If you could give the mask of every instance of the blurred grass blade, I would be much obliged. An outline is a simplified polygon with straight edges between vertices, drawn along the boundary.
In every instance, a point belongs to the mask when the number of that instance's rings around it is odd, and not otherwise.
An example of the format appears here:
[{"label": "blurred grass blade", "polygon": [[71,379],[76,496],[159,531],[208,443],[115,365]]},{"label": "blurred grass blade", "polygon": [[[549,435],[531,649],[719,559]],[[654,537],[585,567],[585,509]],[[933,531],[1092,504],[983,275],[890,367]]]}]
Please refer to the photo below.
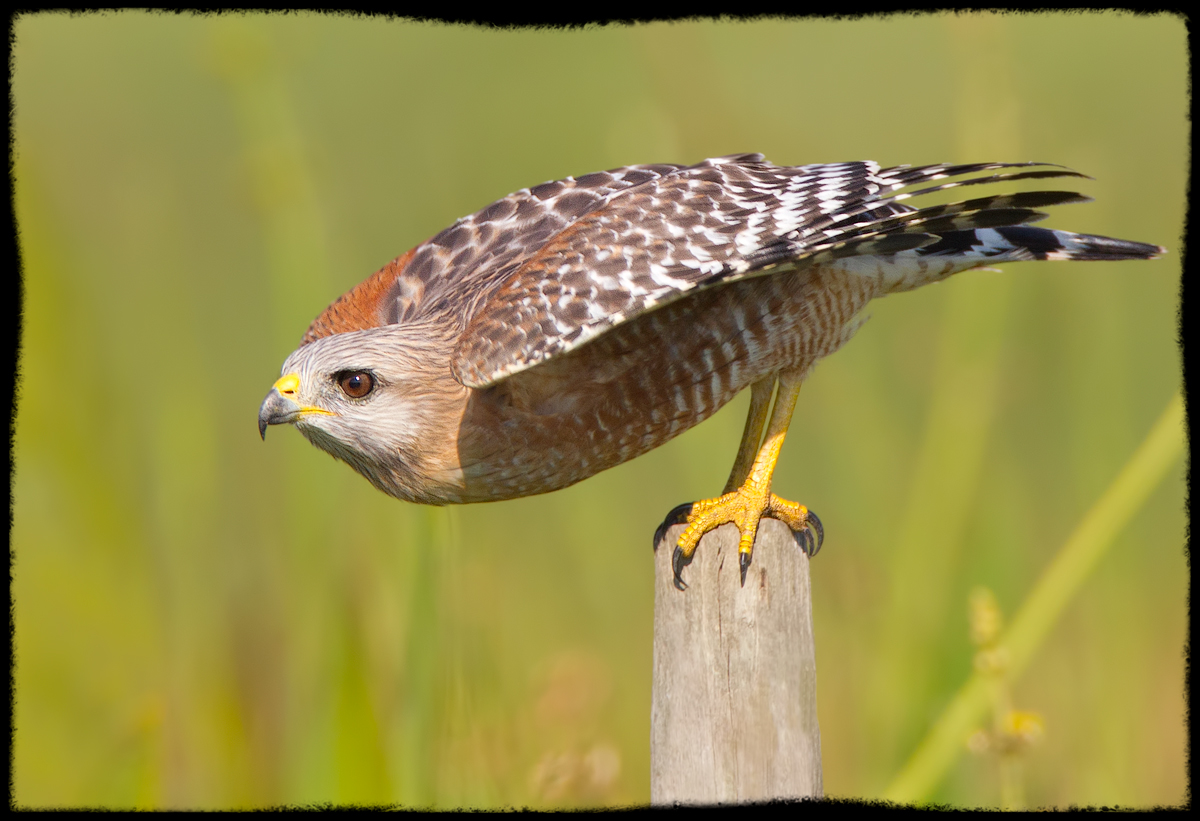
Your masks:
[{"label": "blurred grass blade", "polygon": [[[1010,678],[1018,677],[1062,611],[1096,563],[1149,497],[1183,450],[1183,410],[1181,394],[1176,394],[1141,445],[1096,504],[1091,508],[1034,587],[999,643],[1008,653]],[[987,679],[982,673],[974,672],[882,796],[887,800],[908,804],[926,799],[964,748],[964,739],[987,710]]]}]

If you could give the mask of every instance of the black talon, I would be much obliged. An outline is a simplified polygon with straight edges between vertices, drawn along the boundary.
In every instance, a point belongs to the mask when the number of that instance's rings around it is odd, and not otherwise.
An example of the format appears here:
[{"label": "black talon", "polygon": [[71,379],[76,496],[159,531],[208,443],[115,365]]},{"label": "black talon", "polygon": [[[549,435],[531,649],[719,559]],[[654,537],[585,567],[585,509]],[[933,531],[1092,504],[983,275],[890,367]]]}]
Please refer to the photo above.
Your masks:
[{"label": "black talon", "polygon": [[810,528],[806,527],[798,531],[793,531],[793,537],[799,547],[810,559],[813,554],[813,537]]},{"label": "black talon", "polygon": [[740,575],[741,579],[741,586],[744,587],[748,568],[749,568],[752,560],[752,553],[747,552],[739,554]]},{"label": "black talon", "polygon": [[[792,530],[793,538],[802,551],[811,558],[815,556],[822,546],[824,535],[822,523],[815,513],[809,510],[806,515],[806,524],[798,530]],[[769,518],[777,518],[768,514],[763,514]]]},{"label": "black talon", "polygon": [[682,591],[687,589],[688,585],[682,580],[681,574],[684,567],[691,563],[692,558],[684,556],[682,549],[676,545],[673,555],[672,563],[674,574],[674,585],[677,589]]},{"label": "black talon", "polygon": [[811,543],[813,530],[816,534],[816,541],[809,554],[810,559],[815,556],[822,546],[824,535],[823,527],[820,520],[815,513],[809,510],[807,514],[809,538]]},{"label": "black talon", "polygon": [[685,523],[691,512],[693,505],[692,501],[677,506],[670,511],[655,531],[653,543],[655,552],[660,542],[665,536],[667,530],[672,526]]}]

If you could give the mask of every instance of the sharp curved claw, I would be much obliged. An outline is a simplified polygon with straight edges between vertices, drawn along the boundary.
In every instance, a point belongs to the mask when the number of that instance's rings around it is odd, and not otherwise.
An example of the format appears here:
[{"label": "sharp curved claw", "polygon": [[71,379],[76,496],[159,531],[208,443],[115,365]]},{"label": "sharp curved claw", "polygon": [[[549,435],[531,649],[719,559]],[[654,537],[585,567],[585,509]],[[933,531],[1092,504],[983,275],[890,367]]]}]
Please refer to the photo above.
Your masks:
[{"label": "sharp curved claw", "polygon": [[809,526],[807,531],[811,542],[813,533],[815,530],[816,537],[815,546],[812,547],[809,557],[811,558],[818,553],[823,543],[824,533],[822,523],[815,513],[809,510],[807,516]]},{"label": "sharp curved claw", "polygon": [[807,514],[805,526],[801,529],[793,532],[793,537],[802,551],[810,558],[814,557],[820,549],[824,536],[822,524],[816,514],[809,510]]},{"label": "sharp curved claw", "polygon": [[744,587],[747,573],[752,561],[752,554],[748,552],[739,553],[740,578],[741,586]]},{"label": "sharp curved claw", "polygon": [[813,537],[811,532],[807,527],[801,530],[793,532],[793,537],[802,552],[811,558],[813,554]]},{"label": "sharp curved claw", "polygon": [[683,581],[681,576],[683,568],[691,563],[691,558],[685,557],[680,547],[676,546],[673,555],[672,562],[674,574],[674,585],[677,589],[682,591],[687,589],[688,585]]},{"label": "sharp curved claw", "polygon": [[690,514],[694,503],[688,502],[677,506],[670,511],[655,531],[653,541],[654,550],[656,551],[659,544],[665,536],[668,529],[673,526],[686,523],[688,515]]}]

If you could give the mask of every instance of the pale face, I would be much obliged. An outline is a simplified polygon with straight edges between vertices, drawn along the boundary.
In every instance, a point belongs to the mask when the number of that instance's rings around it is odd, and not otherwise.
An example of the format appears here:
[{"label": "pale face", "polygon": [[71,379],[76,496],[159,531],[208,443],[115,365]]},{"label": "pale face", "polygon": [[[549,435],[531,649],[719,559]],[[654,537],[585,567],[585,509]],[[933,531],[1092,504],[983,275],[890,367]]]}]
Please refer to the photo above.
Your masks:
[{"label": "pale face", "polygon": [[436,376],[449,376],[445,355],[437,357],[427,350],[413,348],[414,337],[399,325],[344,333],[318,339],[294,351],[283,364],[282,374],[260,407],[259,428],[264,437],[268,425],[292,423],[311,443],[351,465],[380,489],[399,498],[413,499],[425,458],[421,443],[439,423],[436,412],[442,403],[431,409],[427,396],[429,382],[445,383]]}]

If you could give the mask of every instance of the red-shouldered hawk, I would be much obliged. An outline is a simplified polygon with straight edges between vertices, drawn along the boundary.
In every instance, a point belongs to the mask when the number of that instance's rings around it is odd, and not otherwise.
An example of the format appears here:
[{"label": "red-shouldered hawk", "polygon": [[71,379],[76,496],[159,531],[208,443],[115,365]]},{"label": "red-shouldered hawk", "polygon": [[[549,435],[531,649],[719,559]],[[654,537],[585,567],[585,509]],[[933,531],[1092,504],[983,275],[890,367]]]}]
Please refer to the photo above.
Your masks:
[{"label": "red-shouldered hawk", "polygon": [[560,489],[653,449],[704,420],[748,386],[752,392],[749,417],[724,494],[672,510],[663,525],[687,521],[672,559],[677,587],[703,533],[729,521],[739,526],[743,581],[761,515],[787,522],[809,556],[817,551],[824,533],[811,510],[771,494],[771,477],[803,378],[817,361],[838,349],[857,328],[861,311],[872,298],[942,280],[959,271],[995,262],[1038,259],[1112,260],[1155,257],[1159,246],[1024,226],[1045,216],[1037,208],[1089,199],[1073,192],[1039,191],[996,195],[918,209],[901,201],[946,189],[1021,179],[1085,176],[1058,166],[1030,162],[881,168],[871,161],[780,168],[756,153],[711,159],[695,165],[639,165],[546,183],[516,192],[463,219],[392,262],[337,300],[313,322],[259,410],[259,428],[291,422],[315,445],[348,463],[386,494],[432,505],[501,500]]}]

